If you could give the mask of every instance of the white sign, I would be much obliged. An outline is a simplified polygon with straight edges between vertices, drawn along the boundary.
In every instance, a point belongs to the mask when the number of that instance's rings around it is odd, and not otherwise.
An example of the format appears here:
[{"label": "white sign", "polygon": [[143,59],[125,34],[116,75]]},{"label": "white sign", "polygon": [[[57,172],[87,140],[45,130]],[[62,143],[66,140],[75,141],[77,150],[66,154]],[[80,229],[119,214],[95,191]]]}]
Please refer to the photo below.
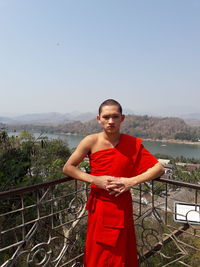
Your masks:
[{"label": "white sign", "polygon": [[175,202],[174,205],[174,220],[178,222],[194,224],[200,224],[200,205],[191,204],[178,202]]}]

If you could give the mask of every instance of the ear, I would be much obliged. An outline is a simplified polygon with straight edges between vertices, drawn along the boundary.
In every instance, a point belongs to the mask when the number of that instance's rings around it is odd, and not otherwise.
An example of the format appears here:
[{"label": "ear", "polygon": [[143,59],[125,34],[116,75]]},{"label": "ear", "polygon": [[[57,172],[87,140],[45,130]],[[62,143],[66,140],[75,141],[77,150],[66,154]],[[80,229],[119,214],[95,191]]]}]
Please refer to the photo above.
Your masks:
[{"label": "ear", "polygon": [[122,115],[122,120],[121,121],[123,122],[125,118],[125,115]]},{"label": "ear", "polygon": [[100,120],[100,116],[98,114],[96,118],[99,124],[101,123]]}]

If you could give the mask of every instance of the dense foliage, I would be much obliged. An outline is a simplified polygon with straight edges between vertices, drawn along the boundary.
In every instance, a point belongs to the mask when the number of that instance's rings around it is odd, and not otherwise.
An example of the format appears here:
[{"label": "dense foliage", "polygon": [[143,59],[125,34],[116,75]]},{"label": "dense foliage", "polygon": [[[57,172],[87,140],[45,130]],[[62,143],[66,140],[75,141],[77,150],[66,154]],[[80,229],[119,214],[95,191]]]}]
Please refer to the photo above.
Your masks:
[{"label": "dense foliage", "polygon": [[171,167],[171,176],[173,180],[175,180],[191,183],[197,184],[195,183],[200,183],[200,159],[191,158],[187,158],[182,156],[173,158],[172,156],[165,155],[157,153],[156,155],[155,153],[156,158],[167,159],[168,159],[170,160],[169,164],[173,167]]},{"label": "dense foliage", "polygon": [[25,131],[22,131],[18,137],[13,136],[9,137],[6,131],[1,131],[0,134],[0,191],[8,190],[15,187],[23,186],[33,184],[63,177],[62,170],[63,166],[70,154],[70,151],[66,143],[59,139],[50,140],[46,137],[40,136],[37,138]]}]

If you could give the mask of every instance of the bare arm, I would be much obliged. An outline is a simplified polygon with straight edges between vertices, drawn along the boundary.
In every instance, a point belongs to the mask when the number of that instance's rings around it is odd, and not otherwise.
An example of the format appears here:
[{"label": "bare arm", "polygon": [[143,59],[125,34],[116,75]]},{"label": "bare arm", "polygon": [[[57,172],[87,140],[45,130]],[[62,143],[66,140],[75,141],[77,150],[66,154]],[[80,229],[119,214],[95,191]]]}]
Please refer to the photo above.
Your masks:
[{"label": "bare arm", "polygon": [[131,177],[132,181],[132,186],[133,186],[149,181],[154,179],[157,178],[163,174],[164,174],[164,167],[159,162],[154,165],[154,166],[150,168],[145,172],[139,175],[132,178]]},{"label": "bare arm", "polygon": [[93,141],[94,138],[92,136],[88,136],[84,138],[77,147],[76,149],[65,164],[63,168],[63,173],[74,178],[85,182],[91,183],[93,182],[93,178],[92,175],[86,173],[80,170],[77,166],[86,156],[89,152],[90,152]]},{"label": "bare arm", "polygon": [[153,167],[150,168],[145,172],[141,174],[130,178],[126,178],[122,177],[123,178],[118,178],[116,181],[112,180],[108,181],[110,185],[109,185],[106,187],[108,191],[111,190],[110,194],[115,194],[112,192],[117,192],[119,193],[115,195],[117,196],[124,192],[128,190],[132,187],[137,185],[154,179],[159,177],[160,176],[164,173],[164,168],[160,163],[156,163]]},{"label": "bare arm", "polygon": [[85,157],[90,151],[92,146],[94,142],[94,138],[96,138],[92,135],[85,137],[80,143],[74,152],[65,164],[63,168],[63,173],[76,179],[93,184],[94,184],[101,188],[106,189],[107,184],[108,184],[107,180],[110,176],[95,176],[84,172],[80,170],[77,166]]}]

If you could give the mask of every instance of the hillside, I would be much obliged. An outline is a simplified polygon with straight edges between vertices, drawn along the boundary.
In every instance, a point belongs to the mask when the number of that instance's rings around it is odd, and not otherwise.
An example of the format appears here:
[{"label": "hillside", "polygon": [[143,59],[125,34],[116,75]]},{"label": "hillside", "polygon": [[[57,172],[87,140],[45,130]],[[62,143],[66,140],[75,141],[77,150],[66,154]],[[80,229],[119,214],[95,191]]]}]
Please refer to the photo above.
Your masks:
[{"label": "hillside", "polygon": [[[194,141],[198,141],[200,138],[200,127],[193,127],[186,124],[184,120],[179,118],[167,117],[164,118],[160,117],[156,117],[133,115],[127,115],[125,120],[122,124],[122,132],[143,138],[158,139],[174,139]],[[14,129],[17,131],[24,129],[31,131],[41,132],[58,133],[72,134],[85,135],[98,132],[102,129],[95,119],[89,121],[85,122],[78,121],[63,123],[57,126],[31,125],[33,124],[21,125],[9,126],[7,127],[10,131]]]},{"label": "hillside", "polygon": [[[137,136],[144,138],[159,139],[176,139],[196,141],[200,138],[200,127],[192,127],[186,124],[183,119],[166,117],[166,118],[153,117],[145,116],[127,115],[125,120],[122,124],[122,132],[132,135]],[[57,127],[56,126],[57,132],[85,135],[97,132],[101,130],[100,126],[95,119],[90,121],[83,123],[79,121],[75,122],[68,123],[64,125],[59,125],[61,126]]]},{"label": "hillside", "polygon": [[5,123],[9,125],[25,124],[40,125],[52,126],[56,126],[60,124],[64,124],[68,122],[75,121],[84,121],[82,122],[88,121],[94,118],[95,114],[90,112],[83,113],[77,112],[63,114],[55,112],[52,112],[48,113],[37,113],[21,115],[16,116],[12,117],[6,117],[0,116],[0,123]]},{"label": "hillside", "polygon": [[192,127],[188,126],[182,119],[178,118],[163,118],[144,116],[134,116],[130,115],[132,116],[127,116],[125,121],[123,125],[122,126],[123,131],[129,134],[146,138],[160,139],[165,138],[169,139],[174,138],[177,133],[181,132],[186,133],[192,131]]}]

